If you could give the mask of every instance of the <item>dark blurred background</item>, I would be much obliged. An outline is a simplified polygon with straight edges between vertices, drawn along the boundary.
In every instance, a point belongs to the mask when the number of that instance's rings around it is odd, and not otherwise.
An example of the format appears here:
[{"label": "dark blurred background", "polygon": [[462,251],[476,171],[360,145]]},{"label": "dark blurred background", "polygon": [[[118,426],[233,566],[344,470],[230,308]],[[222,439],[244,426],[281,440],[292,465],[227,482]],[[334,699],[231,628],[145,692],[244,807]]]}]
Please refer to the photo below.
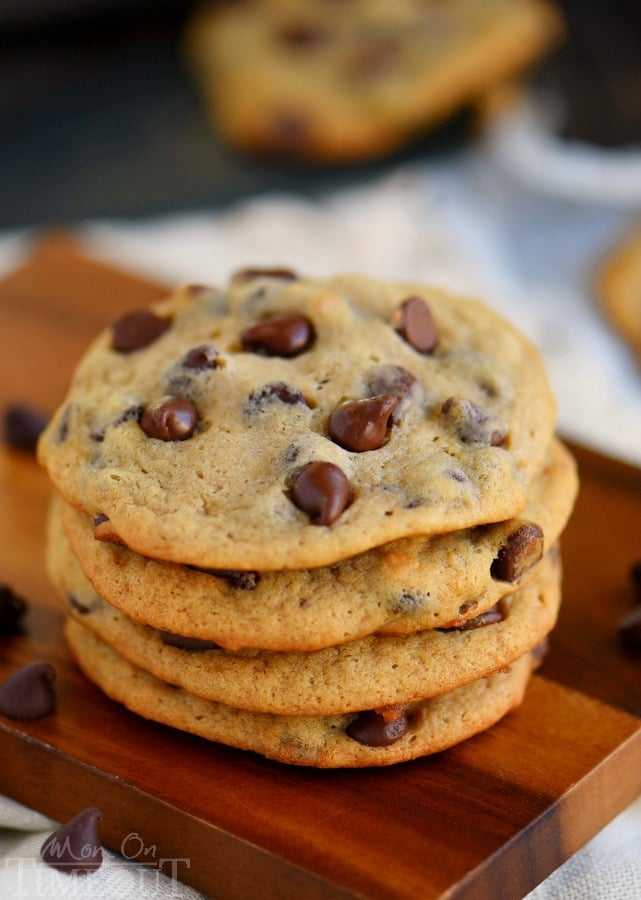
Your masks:
[{"label": "dark blurred background", "polygon": [[[133,216],[222,205],[246,195],[285,188],[310,193],[378,174],[398,162],[399,158],[364,165],[320,169],[299,167],[246,158],[219,144],[206,120],[202,102],[183,60],[179,46],[184,24],[195,4],[189,0],[0,0],[0,228],[65,224],[91,217]],[[559,127],[564,134],[608,145],[641,143],[641,0],[562,0],[569,30],[566,43],[531,75],[533,82],[545,91],[557,92],[567,112]],[[408,149],[399,159],[422,159],[450,152],[470,138],[469,122],[463,115]]]}]

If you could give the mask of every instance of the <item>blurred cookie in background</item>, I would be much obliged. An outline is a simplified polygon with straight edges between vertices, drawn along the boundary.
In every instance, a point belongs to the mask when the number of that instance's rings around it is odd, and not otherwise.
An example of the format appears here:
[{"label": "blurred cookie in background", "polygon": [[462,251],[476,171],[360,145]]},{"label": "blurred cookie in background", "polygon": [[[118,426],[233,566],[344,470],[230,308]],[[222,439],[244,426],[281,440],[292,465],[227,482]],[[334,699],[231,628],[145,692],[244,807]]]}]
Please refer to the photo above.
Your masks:
[{"label": "blurred cookie in background", "polygon": [[606,256],[598,272],[597,284],[598,298],[603,312],[607,320],[631,347],[641,362],[641,222]]},{"label": "blurred cookie in background", "polygon": [[322,163],[359,161],[384,156],[408,144],[515,73],[524,71],[562,39],[562,20],[555,7],[542,0],[451,0],[445,3],[432,0],[351,0],[347,2],[320,2],[316,0],[239,0],[200,7],[189,21],[185,36],[185,51],[216,133],[231,145],[250,152]]}]

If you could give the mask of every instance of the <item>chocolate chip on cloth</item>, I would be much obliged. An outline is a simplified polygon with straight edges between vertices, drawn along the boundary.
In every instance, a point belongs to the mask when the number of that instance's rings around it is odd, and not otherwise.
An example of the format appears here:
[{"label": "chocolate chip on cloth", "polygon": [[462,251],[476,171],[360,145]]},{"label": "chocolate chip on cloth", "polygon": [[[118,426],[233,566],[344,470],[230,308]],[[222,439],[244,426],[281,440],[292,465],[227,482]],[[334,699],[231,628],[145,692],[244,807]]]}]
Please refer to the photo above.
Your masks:
[{"label": "chocolate chip on cloth", "polygon": [[[194,292],[185,287],[149,310],[149,317],[129,316],[97,337],[77,367],[70,390],[39,442],[39,456],[61,496],[91,516],[104,513],[125,545],[147,557],[210,568],[269,571],[329,565],[399,538],[444,533],[515,517],[524,510],[532,479],[543,465],[556,423],[556,407],[540,355],[525,337],[485,305],[431,288],[351,276],[317,280],[276,273],[234,278],[224,289]],[[309,509],[291,484],[308,464],[322,462],[337,467],[349,485],[349,503],[343,486],[338,514]],[[198,363],[191,376],[186,360]]]},{"label": "chocolate chip on cloth", "polygon": [[62,825],[47,838],[42,845],[40,852],[41,859],[50,867],[70,875],[87,875],[99,869],[103,860],[103,853],[97,826],[102,816],[101,810],[92,807],[82,810],[70,820]]},{"label": "chocolate chip on cloth", "polygon": [[42,661],[35,661],[13,672],[0,686],[0,714],[12,719],[25,720],[38,718],[52,712],[55,707],[56,697],[54,684],[56,676],[55,668],[49,663]]},{"label": "chocolate chip on cloth", "polygon": [[20,631],[22,620],[27,610],[27,602],[20,596],[8,585],[4,584],[0,584],[0,635],[17,632]]}]

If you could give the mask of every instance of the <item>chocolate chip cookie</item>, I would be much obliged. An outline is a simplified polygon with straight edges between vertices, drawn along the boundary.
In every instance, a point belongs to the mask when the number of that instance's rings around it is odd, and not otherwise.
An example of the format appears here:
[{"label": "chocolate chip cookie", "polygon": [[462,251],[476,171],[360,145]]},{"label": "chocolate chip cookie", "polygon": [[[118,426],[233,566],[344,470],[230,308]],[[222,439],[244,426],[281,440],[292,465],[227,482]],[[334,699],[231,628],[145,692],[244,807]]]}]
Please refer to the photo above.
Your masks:
[{"label": "chocolate chip cookie", "polygon": [[189,692],[239,709],[284,715],[329,715],[372,707],[380,707],[432,696],[485,676],[510,663],[543,641],[555,624],[559,606],[561,565],[554,548],[545,558],[535,578],[517,592],[504,597],[493,609],[457,625],[398,636],[371,636],[313,652],[297,653],[256,650],[229,651],[201,639],[197,640],[139,625],[96,595],[72,555],[54,576],[68,611],[126,659],[164,681],[182,686]]},{"label": "chocolate chip cookie", "polygon": [[609,253],[600,268],[598,275],[598,294],[601,307],[608,321],[632,348],[639,360],[641,360],[641,227],[639,227]]},{"label": "chocolate chip cookie", "polygon": [[569,452],[555,439],[543,469],[534,477],[526,508],[521,517],[464,531],[424,538],[403,538],[327,567],[269,572],[229,570],[209,571],[145,558],[116,542],[96,539],[90,517],[56,498],[50,526],[49,555],[53,578],[70,554],[59,534],[62,524],[74,554],[98,594],[141,624],[215,643],[233,651],[246,647],[283,651],[308,651],[339,644],[374,632],[396,634],[460,624],[491,609],[504,595],[525,584],[536,573],[540,557],[557,542],[570,514],[577,490],[576,466]]},{"label": "chocolate chip cookie", "polygon": [[118,540],[143,556],[214,569],[264,571],[327,566],[398,538],[449,532],[519,516],[524,510],[531,481],[543,465],[554,432],[556,407],[540,355],[524,336],[484,304],[423,286],[384,282],[357,276],[340,276],[324,281],[300,278],[286,269],[240,271],[224,290],[186,287],[152,309],[132,311],[99,334],[78,366],[67,397],[39,440],[39,457],[62,496],[93,519],[98,537]]},{"label": "chocolate chip cookie", "polygon": [[285,716],[247,712],[201,698],[168,684],[130,663],[75,620],[68,620],[66,627],[66,637],[73,655],[84,673],[110,697],[143,717],[216,741],[257,753],[284,763],[320,767],[359,767],[388,765],[440,751],[489,727],[521,703],[537,655],[528,653],[505,670],[435,697],[378,709],[368,709],[336,716]]},{"label": "chocolate chip cookie", "polygon": [[320,3],[310,0],[255,0],[248,2],[205,6],[192,16],[185,38],[186,55],[205,99],[206,108],[218,134],[233,146],[257,153],[283,155],[300,160],[330,162],[372,158],[394,151],[454,112],[482,96],[489,88],[534,62],[558,40],[562,24],[555,7],[540,0],[452,0],[397,0],[393,3],[356,0],[346,3]]}]

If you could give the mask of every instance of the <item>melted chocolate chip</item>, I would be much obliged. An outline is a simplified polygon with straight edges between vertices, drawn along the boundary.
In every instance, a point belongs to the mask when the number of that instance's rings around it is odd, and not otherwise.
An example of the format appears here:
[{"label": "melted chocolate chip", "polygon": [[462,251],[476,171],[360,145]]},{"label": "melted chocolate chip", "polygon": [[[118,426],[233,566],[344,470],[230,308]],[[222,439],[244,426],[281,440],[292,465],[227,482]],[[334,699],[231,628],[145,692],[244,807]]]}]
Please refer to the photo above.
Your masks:
[{"label": "melted chocolate chip", "polygon": [[262,410],[274,401],[287,405],[294,405],[301,404],[309,406],[305,398],[299,389],[283,382],[276,382],[264,385],[254,390],[249,394],[244,407],[247,413],[256,412]]},{"label": "melted chocolate chip", "polygon": [[114,528],[108,516],[102,513],[98,513],[93,518],[93,525],[94,539],[107,542],[123,543],[120,537]]},{"label": "melted chocolate chip", "polygon": [[328,419],[328,431],[333,440],[347,450],[358,452],[370,451],[380,448],[386,441],[391,417],[399,402],[399,398],[395,394],[387,393],[369,399],[346,401],[342,403],[333,410]]},{"label": "melted chocolate chip", "polygon": [[113,349],[122,353],[128,353],[145,347],[152,343],[169,328],[170,321],[159,317],[149,311],[143,310],[136,310],[122,316],[112,324],[113,344]]},{"label": "melted chocolate chip", "polygon": [[507,426],[497,417],[465,398],[451,396],[443,402],[441,409],[442,414],[451,422],[458,437],[464,443],[475,443],[487,446],[500,446],[505,442],[508,432]]},{"label": "melted chocolate chip", "polygon": [[173,396],[164,398],[148,406],[143,413],[140,422],[140,427],[149,437],[167,441],[181,441],[189,438],[194,432],[198,423],[198,412],[192,403],[184,397]]},{"label": "melted chocolate chip", "polygon": [[204,343],[188,351],[181,360],[181,365],[186,368],[190,369],[199,370],[214,369],[219,365],[218,352],[214,345],[209,343]]},{"label": "melted chocolate chip", "polygon": [[495,580],[513,583],[519,580],[522,576],[526,572],[540,560],[543,554],[544,538],[542,529],[536,523],[522,522],[508,537],[500,549],[490,568],[491,577]]},{"label": "melted chocolate chip", "polygon": [[294,281],[298,280],[297,274],[291,270],[286,268],[253,268],[249,267],[238,271],[233,275],[232,280],[241,282],[248,281],[263,277],[286,281]]},{"label": "melted chocolate chip", "polygon": [[19,632],[21,621],[27,609],[27,604],[25,600],[14,592],[12,588],[4,584],[0,584],[0,634],[5,634]]},{"label": "melted chocolate chip", "polygon": [[190,566],[190,568],[224,579],[233,588],[248,591],[255,590],[260,581],[260,573],[253,571],[248,571],[206,568],[204,567]]},{"label": "melted chocolate chip", "polygon": [[346,730],[347,735],[361,744],[372,747],[382,747],[391,745],[404,736],[409,728],[409,722],[406,714],[402,707],[390,707],[391,716],[386,710],[369,710],[361,712],[348,726]]},{"label": "melted chocolate chip", "polygon": [[91,438],[96,442],[100,442],[104,441],[106,433],[108,427],[118,427],[129,421],[139,421],[144,411],[144,407],[140,405],[132,405],[122,410],[119,414],[102,429],[91,433]]},{"label": "melted chocolate chip", "polygon": [[0,714],[14,719],[23,720],[38,718],[51,712],[55,706],[55,694],[54,683],[56,675],[55,669],[48,662],[37,661],[26,665],[14,672],[0,686]]},{"label": "melted chocolate chip", "polygon": [[29,452],[34,452],[40,435],[46,426],[48,419],[42,412],[25,404],[9,405],[4,412],[2,425],[3,441],[12,448]]},{"label": "melted chocolate chip", "polygon": [[269,356],[276,356],[288,358],[296,356],[309,348],[314,339],[314,330],[312,324],[306,317],[296,314],[290,314],[266,319],[243,332],[241,336],[241,343],[243,350]]},{"label": "melted chocolate chip", "polygon": [[396,311],[394,319],[396,331],[415,349],[423,353],[430,353],[435,347],[438,340],[438,329],[432,313],[426,302],[418,296],[413,296],[406,299]]},{"label": "melted chocolate chip", "polygon": [[162,641],[166,644],[185,651],[194,652],[203,652],[213,650],[221,649],[220,645],[208,640],[185,636],[162,630],[159,633]]},{"label": "melted chocolate chip", "polygon": [[394,600],[391,610],[395,615],[401,615],[417,613],[425,606],[425,603],[429,597],[429,592],[421,593],[405,590],[403,590],[399,596]]},{"label": "melted chocolate chip", "polygon": [[101,812],[96,808],[87,808],[62,825],[45,840],[40,851],[41,858],[49,866],[59,871],[74,875],[85,875],[95,871],[100,867],[103,859],[103,853],[96,825],[101,818]]},{"label": "melted chocolate chip", "polygon": [[68,590],[66,593],[67,602],[71,608],[81,615],[86,615],[91,612],[91,608],[80,601],[72,591]]},{"label": "melted chocolate chip", "polygon": [[641,650],[641,606],[638,606],[622,617],[618,623],[617,628],[620,639],[623,645],[629,650],[636,652]]},{"label": "melted chocolate chip", "polygon": [[350,487],[347,478],[341,469],[333,463],[321,461],[314,461],[305,466],[294,480],[291,491],[292,500],[297,507],[309,515],[313,524],[330,526],[339,517],[346,507],[350,498]]},{"label": "melted chocolate chip", "polygon": [[501,604],[497,603],[495,606],[473,618],[468,619],[451,626],[435,629],[441,632],[464,631],[472,630],[494,624],[503,621],[505,617]]},{"label": "melted chocolate chip", "polygon": [[381,365],[373,371],[366,384],[366,393],[369,398],[383,394],[393,394],[398,397],[399,403],[392,414],[392,424],[399,424],[402,413],[412,401],[417,380],[413,374],[404,368],[396,365]]}]

